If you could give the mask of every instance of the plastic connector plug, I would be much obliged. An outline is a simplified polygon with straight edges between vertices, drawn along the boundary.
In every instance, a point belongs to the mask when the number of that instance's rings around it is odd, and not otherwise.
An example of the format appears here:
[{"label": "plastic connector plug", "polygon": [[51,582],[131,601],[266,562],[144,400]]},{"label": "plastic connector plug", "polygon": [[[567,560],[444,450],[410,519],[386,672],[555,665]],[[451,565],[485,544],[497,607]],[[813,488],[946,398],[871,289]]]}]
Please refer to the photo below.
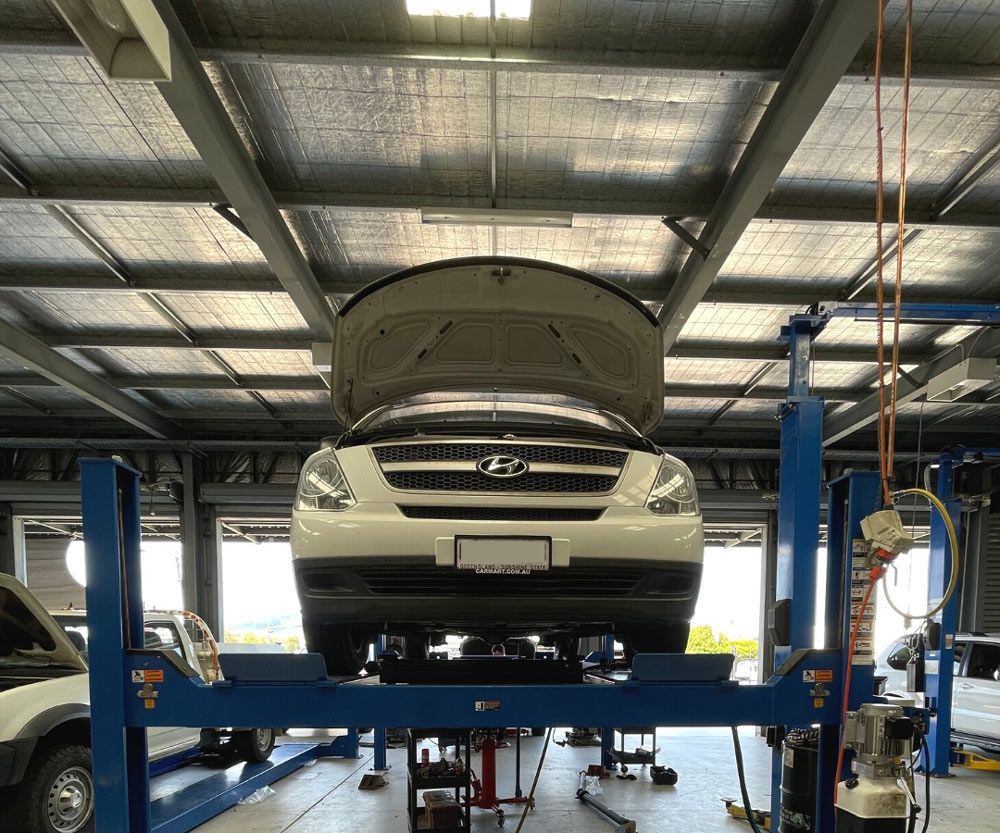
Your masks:
[{"label": "plastic connector plug", "polygon": [[908,552],[914,545],[914,538],[904,529],[901,517],[896,509],[883,509],[864,518],[861,522],[861,530],[872,552],[881,560],[890,560],[901,553]]}]

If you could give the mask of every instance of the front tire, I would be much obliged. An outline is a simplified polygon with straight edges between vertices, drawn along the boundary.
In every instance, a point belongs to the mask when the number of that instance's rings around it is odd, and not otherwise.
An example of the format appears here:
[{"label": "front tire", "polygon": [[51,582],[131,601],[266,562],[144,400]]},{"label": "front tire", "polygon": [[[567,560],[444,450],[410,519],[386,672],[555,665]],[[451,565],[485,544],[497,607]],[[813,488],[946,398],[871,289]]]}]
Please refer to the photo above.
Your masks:
[{"label": "front tire", "polygon": [[368,658],[369,647],[372,641],[371,637],[347,626],[312,626],[307,642],[311,650],[321,653],[324,657],[328,674],[332,676],[353,676],[359,674]]},{"label": "front tire", "polygon": [[35,752],[22,782],[13,791],[12,813],[14,824],[10,829],[25,833],[94,833],[94,797],[91,750],[86,746],[74,744],[57,744],[47,745],[43,743]]},{"label": "front tire", "polygon": [[558,636],[554,641],[558,656],[561,660],[576,661],[580,658],[580,651],[581,641],[579,637],[563,636]]},{"label": "front tire", "polygon": [[429,655],[430,641],[428,636],[412,636],[405,636],[403,644],[403,655],[405,659],[414,660],[427,660]]},{"label": "front tire", "polygon": [[232,738],[232,746],[235,753],[239,758],[248,763],[263,763],[269,759],[274,748],[275,742],[274,729],[262,729],[261,728],[234,732]]}]

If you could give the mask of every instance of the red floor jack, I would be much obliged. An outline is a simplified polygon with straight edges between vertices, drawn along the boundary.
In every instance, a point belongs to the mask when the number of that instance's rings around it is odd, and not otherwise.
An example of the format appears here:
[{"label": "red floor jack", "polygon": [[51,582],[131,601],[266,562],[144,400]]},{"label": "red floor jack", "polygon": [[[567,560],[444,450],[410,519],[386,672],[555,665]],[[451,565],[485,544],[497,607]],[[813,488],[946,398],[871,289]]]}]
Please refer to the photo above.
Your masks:
[{"label": "red floor jack", "polygon": [[523,796],[520,782],[521,766],[521,734],[518,728],[515,743],[515,796],[507,798],[498,798],[496,790],[496,751],[500,745],[494,732],[487,733],[483,738],[481,744],[481,771],[479,776],[473,771],[472,776],[472,784],[473,794],[470,800],[470,806],[492,811],[496,813],[498,826],[504,826],[505,816],[502,805],[521,805],[528,804],[531,809],[534,805],[534,799]]}]

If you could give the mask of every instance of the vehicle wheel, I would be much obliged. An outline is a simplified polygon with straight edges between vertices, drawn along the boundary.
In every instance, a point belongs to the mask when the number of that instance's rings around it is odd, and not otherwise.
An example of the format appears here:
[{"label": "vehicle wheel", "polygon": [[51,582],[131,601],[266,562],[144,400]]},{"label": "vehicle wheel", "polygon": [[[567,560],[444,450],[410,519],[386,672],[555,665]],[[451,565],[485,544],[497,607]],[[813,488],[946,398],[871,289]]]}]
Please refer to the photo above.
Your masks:
[{"label": "vehicle wheel", "polygon": [[478,637],[468,637],[462,641],[460,648],[460,656],[491,656],[491,646],[484,640]]},{"label": "vehicle wheel", "polygon": [[233,749],[237,756],[248,763],[261,763],[268,760],[273,750],[275,743],[274,730],[257,728],[249,730],[234,732],[231,741]]},{"label": "vehicle wheel", "polygon": [[427,660],[429,652],[429,638],[425,636],[408,636],[404,638],[403,649],[403,655],[405,659],[416,660]]},{"label": "vehicle wheel", "polygon": [[95,830],[94,815],[94,790],[91,772],[92,758],[90,748],[75,744],[42,745],[35,751],[23,781],[13,792],[13,816],[15,823],[10,829],[25,833],[91,833]]},{"label": "vehicle wheel", "polygon": [[324,657],[328,673],[332,676],[347,676],[359,674],[367,660],[372,637],[349,627],[339,626],[321,626],[314,629],[315,638],[309,641]]},{"label": "vehicle wheel", "polygon": [[685,653],[691,627],[687,622],[662,626],[646,627],[628,630],[625,635],[624,644],[626,661],[630,667],[634,656],[639,653]]},{"label": "vehicle wheel", "polygon": [[559,658],[566,660],[574,661],[580,659],[580,639],[567,636],[561,636],[554,639]]}]

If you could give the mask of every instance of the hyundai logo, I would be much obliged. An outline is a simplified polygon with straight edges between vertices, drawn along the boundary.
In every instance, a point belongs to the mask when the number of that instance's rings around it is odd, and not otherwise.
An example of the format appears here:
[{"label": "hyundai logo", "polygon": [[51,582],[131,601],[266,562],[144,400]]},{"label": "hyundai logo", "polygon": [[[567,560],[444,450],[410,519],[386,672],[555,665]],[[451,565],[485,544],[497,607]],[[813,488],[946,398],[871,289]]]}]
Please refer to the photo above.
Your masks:
[{"label": "hyundai logo", "polygon": [[526,462],[516,457],[509,455],[492,455],[478,461],[477,468],[482,474],[497,478],[513,478],[525,474],[529,468]]}]

